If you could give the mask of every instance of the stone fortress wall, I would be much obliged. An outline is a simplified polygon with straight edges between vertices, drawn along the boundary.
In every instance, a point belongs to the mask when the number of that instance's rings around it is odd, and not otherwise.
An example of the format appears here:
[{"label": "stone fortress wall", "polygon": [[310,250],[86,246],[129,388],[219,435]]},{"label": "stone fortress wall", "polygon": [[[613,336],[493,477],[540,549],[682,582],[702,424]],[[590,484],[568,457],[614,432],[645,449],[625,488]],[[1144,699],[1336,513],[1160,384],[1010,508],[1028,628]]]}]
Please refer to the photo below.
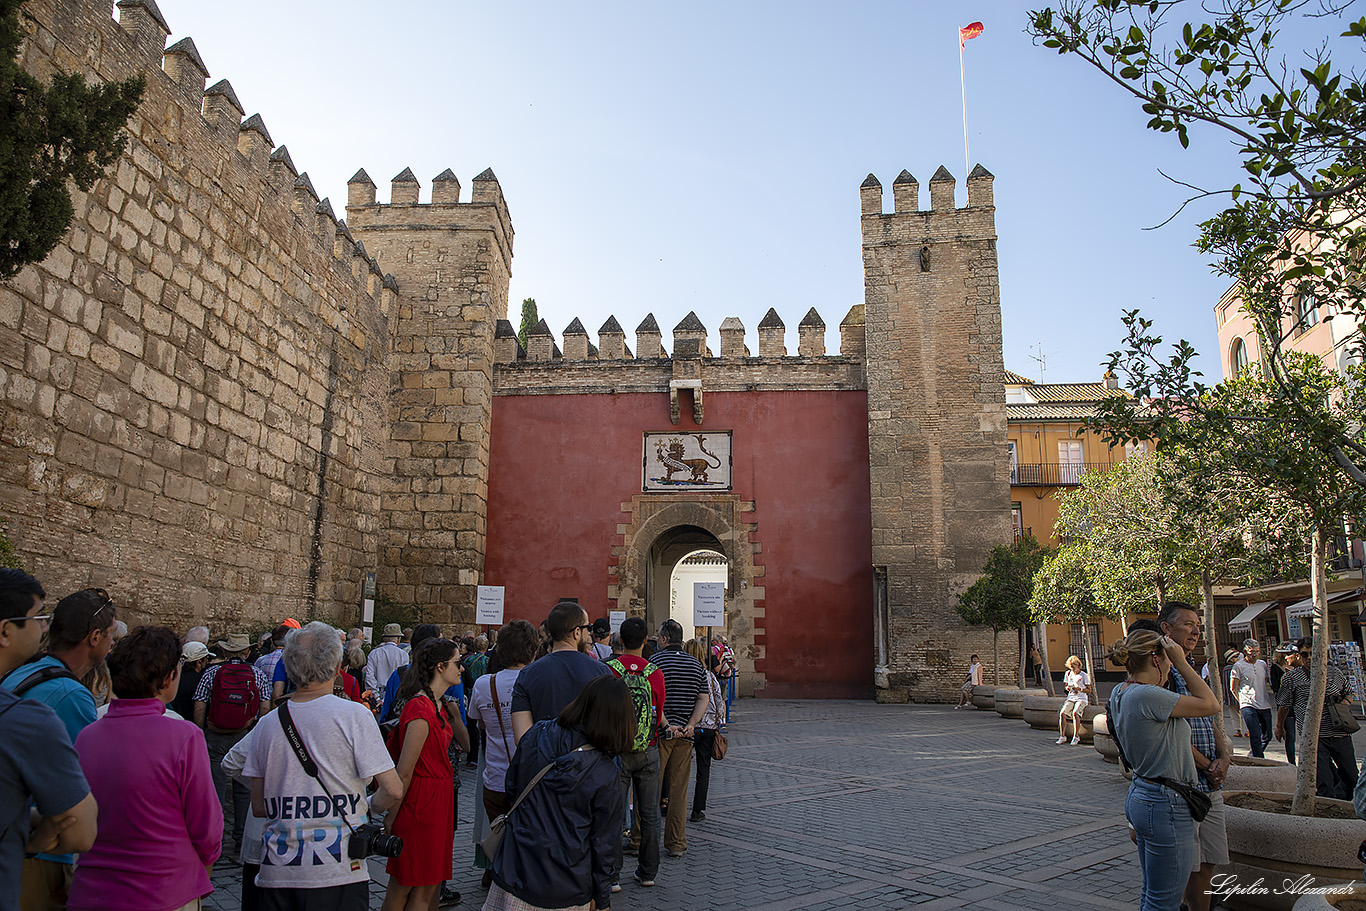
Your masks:
[{"label": "stone fortress wall", "polygon": [[0,511],[30,570],[57,596],[90,584],[109,588],[130,616],[182,625],[195,617],[219,629],[286,616],[353,616],[359,593],[355,569],[373,564],[380,540],[379,505],[388,426],[386,365],[398,299],[396,283],[347,232],[256,115],[249,119],[226,79],[206,89],[209,72],[190,38],[166,47],[169,28],[153,1],[121,0],[117,23],[99,0],[31,0],[22,64],[41,79],[56,68],[106,82],[146,73],[147,93],[128,126],[127,154],[89,193],[74,193],[75,218],[67,238],[44,262],[0,286],[0,382],[5,404],[0,429]]},{"label": "stone fortress wall", "polygon": [[[496,398],[657,394],[663,424],[704,427],[709,396],[867,395],[875,634],[867,652],[891,698],[944,696],[955,689],[968,650],[990,653],[990,635],[963,628],[950,604],[981,567],[990,544],[1009,539],[1008,483],[991,176],[981,168],[968,177],[968,207],[955,209],[952,178],[942,169],[930,183],[931,210],[920,212],[913,177],[897,178],[895,213],[881,214],[881,189],[872,177],[862,188],[866,298],[842,318],[839,353],[824,352],[825,323],[813,307],[797,326],[797,352],[786,352],[783,323],[774,309],[760,322],[752,353],[738,318],[721,323],[713,350],[705,327],[691,313],[674,327],[670,352],[652,314],[636,328],[633,351],[615,317],[600,328],[595,345],[577,319],[564,331],[562,352],[543,322],[520,350],[506,312],[514,234],[500,186],[490,170],[475,177],[467,202],[451,170],[435,177],[427,203],[411,170],[394,177],[387,204],[363,169],[351,179],[343,222],[224,81],[213,84],[191,38],[165,46],[171,30],[153,0],[119,0],[116,21],[100,0],[31,0],[22,64],[41,79],[57,68],[106,82],[146,73],[148,91],[130,123],[128,152],[89,193],[76,193],[73,228],[48,259],[0,287],[0,513],[30,569],[57,595],[91,584],[114,590],[131,619],[255,628],[285,615],[355,622],[365,571],[374,569],[381,591],[440,622],[468,624],[487,555],[490,456]],[[599,544],[617,561],[624,525],[614,514]],[[752,582],[776,558],[753,543],[747,564]],[[765,504],[736,499],[732,524],[743,544],[742,513]],[[748,624],[762,630],[764,600],[750,595]],[[646,528],[646,497],[620,497]],[[762,674],[764,643],[755,635],[746,654]]]}]

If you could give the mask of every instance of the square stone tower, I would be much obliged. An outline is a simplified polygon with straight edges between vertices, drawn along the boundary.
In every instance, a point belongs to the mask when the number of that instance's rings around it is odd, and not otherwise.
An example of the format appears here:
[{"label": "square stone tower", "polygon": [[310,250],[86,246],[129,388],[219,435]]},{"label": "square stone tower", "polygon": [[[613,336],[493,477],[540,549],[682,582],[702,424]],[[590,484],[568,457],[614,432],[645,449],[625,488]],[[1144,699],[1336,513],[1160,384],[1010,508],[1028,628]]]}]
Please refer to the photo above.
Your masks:
[{"label": "square stone tower", "polygon": [[[955,178],[942,166],[930,180],[930,210],[919,210],[917,181],[905,171],[894,181],[894,213],[883,214],[883,187],[871,173],[861,186],[862,240],[865,281],[867,369],[878,698],[894,701],[946,699],[954,694],[964,677],[971,653],[991,654],[991,630],[966,626],[954,610],[959,595],[977,578],[993,545],[1011,540],[1009,478],[1000,302],[991,174],[978,164],[967,180],[967,207],[955,208]],[[1003,637],[1001,663],[1009,668],[1017,646],[1015,637]]]},{"label": "square stone tower", "polygon": [[506,318],[514,232],[499,183],[490,169],[474,178],[471,201],[461,203],[459,182],[449,169],[434,179],[430,204],[419,204],[419,183],[409,168],[393,178],[390,204],[377,204],[375,185],[362,168],[349,182],[347,214],[350,232],[396,275],[399,293],[391,347],[389,404],[391,429],[382,471],[381,530],[377,583],[397,601],[420,604],[431,621],[472,623],[476,587],[482,580],[486,550],[488,478],[493,378],[493,344],[497,320]]}]

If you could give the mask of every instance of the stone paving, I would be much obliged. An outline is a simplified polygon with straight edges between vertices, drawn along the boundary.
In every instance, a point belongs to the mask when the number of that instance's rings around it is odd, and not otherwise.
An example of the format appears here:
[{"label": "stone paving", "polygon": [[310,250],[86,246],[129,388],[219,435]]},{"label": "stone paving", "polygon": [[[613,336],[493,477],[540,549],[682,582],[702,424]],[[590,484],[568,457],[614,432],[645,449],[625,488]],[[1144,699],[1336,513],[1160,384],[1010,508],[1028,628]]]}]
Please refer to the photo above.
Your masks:
[{"label": "stone paving", "polygon": [[[644,889],[631,882],[629,856],[623,891],[612,898],[614,910],[661,908],[707,911],[837,911],[844,909],[936,909],[1114,911],[1135,907],[1140,874],[1122,813],[1126,780],[1090,746],[1055,746],[1055,735],[985,711],[926,705],[878,705],[868,702],[743,700],[732,711],[728,759],[713,765],[707,820],[689,826],[689,849],[681,859],[663,858],[656,889]],[[464,895],[463,908],[478,908],[484,899],[468,838],[474,791],[472,773],[463,772],[453,883]],[[219,864],[205,909],[239,909],[240,869]],[[379,909],[384,892],[382,867],[373,864],[372,908]],[[1246,739],[1234,746],[1245,754]]]}]

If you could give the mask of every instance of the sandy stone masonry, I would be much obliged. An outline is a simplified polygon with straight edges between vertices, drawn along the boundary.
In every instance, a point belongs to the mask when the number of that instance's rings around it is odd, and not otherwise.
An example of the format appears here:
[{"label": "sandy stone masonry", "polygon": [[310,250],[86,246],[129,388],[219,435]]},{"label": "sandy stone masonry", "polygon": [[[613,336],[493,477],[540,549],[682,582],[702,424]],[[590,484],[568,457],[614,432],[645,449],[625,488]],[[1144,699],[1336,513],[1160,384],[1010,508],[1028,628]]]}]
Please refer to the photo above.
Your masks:
[{"label": "sandy stone masonry", "polygon": [[[999,286],[991,174],[979,164],[967,179],[967,207],[955,208],[955,178],[941,166],[930,179],[930,210],[919,210],[919,182],[905,170],[893,182],[894,212],[883,214],[883,187],[871,173],[861,187],[869,406],[869,431],[874,564],[885,583],[885,606],[879,606],[877,651],[879,698],[950,698],[965,674],[963,658],[968,652],[991,653],[991,632],[967,627],[952,609],[959,595],[979,574],[992,545],[1011,540]],[[1006,636],[1000,659],[1007,668],[1018,660],[1017,644]]]},{"label": "sandy stone masonry", "polygon": [[116,23],[106,1],[30,0],[21,61],[41,79],[57,68],[106,82],[146,73],[147,95],[130,123],[128,152],[90,192],[74,194],[75,220],[66,240],[43,262],[0,287],[0,511],[32,570],[58,595],[90,583],[109,587],[134,619],[154,616],[163,622],[264,623],[271,616],[353,616],[361,569],[373,565],[379,544],[380,445],[388,436],[386,361],[399,287],[346,231],[282,148],[275,149],[260,116],[248,117],[227,80],[206,89],[209,72],[190,38],[165,47],[170,28],[152,0],[120,0]]}]

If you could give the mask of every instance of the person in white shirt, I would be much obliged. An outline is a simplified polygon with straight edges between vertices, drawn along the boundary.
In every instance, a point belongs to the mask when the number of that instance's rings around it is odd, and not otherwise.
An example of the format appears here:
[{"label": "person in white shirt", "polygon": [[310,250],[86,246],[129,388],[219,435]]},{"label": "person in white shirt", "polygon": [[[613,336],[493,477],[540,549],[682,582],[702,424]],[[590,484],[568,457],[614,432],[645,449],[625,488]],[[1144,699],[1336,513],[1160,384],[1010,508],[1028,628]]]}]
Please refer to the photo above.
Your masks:
[{"label": "person in white shirt", "polygon": [[1064,675],[1065,701],[1059,713],[1059,727],[1060,735],[1056,743],[1060,745],[1068,742],[1067,732],[1069,719],[1071,720],[1073,734],[1070,741],[1072,745],[1079,745],[1083,710],[1090,703],[1088,694],[1091,684],[1089,676],[1082,669],[1082,661],[1076,656],[1070,656],[1066,662],[1067,670]]},{"label": "person in white shirt", "polygon": [[1251,756],[1263,759],[1265,749],[1273,735],[1272,709],[1275,704],[1270,688],[1270,670],[1266,662],[1260,659],[1260,643],[1255,639],[1249,638],[1244,641],[1242,659],[1233,665],[1230,674],[1230,688],[1237,694],[1240,713],[1248,732]]},{"label": "person in white shirt", "polygon": [[982,684],[982,667],[977,654],[972,654],[967,677],[960,690],[960,703],[954,708],[960,708],[970,703],[973,687],[977,686]]},{"label": "person in white shirt", "polygon": [[409,664],[411,660],[411,655],[400,647],[399,641],[404,635],[399,623],[390,623],[384,627],[380,645],[376,647],[370,652],[365,672],[366,688],[375,693],[382,693],[394,671]]}]

